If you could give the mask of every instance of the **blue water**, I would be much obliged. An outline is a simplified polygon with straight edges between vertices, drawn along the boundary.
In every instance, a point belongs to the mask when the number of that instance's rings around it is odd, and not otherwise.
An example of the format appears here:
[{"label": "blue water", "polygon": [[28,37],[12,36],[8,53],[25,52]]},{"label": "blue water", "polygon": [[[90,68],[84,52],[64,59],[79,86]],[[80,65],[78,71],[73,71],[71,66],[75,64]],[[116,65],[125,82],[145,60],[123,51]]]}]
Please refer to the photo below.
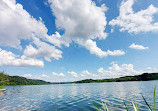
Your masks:
[{"label": "blue water", "polygon": [[[140,110],[141,111],[148,111],[148,110],[140,94],[141,93],[142,93],[152,108],[153,106],[153,90],[155,86],[158,88],[158,81],[141,81],[137,82],[126,82],[106,83],[102,83],[80,84],[67,84],[47,85],[43,85],[21,86],[9,86],[4,88],[6,88],[6,92],[2,94],[0,94],[0,111],[25,111],[29,110],[36,111],[96,111],[96,109],[93,103],[100,107],[101,105],[101,99],[106,102],[110,110],[111,111],[125,111],[123,100],[124,99],[129,108],[132,108],[129,110],[133,110],[132,107],[131,100],[134,96],[135,95],[137,100],[138,106]],[[158,91],[156,91],[156,106],[158,106]]]}]

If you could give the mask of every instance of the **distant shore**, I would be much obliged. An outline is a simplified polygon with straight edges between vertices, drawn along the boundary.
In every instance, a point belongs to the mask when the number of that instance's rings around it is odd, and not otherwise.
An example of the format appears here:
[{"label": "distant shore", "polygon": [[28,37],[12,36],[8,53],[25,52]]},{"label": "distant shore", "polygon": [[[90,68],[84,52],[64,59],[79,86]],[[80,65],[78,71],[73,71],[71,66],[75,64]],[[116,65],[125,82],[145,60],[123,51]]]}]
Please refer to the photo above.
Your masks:
[{"label": "distant shore", "polygon": [[78,81],[70,82],[56,82],[54,83],[48,82],[41,80],[28,79],[24,77],[16,76],[10,76],[3,73],[0,73],[0,81],[8,80],[8,82],[4,82],[0,83],[0,86],[5,86],[20,85],[42,85],[57,84],[69,84],[84,83],[95,83],[110,82],[121,82],[136,81],[145,81],[154,80],[158,80],[158,73],[144,73],[140,75],[130,76],[121,77],[117,78],[105,79],[97,79],[95,80],[91,79],[87,79]]},{"label": "distant shore", "polygon": [[21,85],[44,85],[51,84],[51,82],[47,82],[42,80],[28,79],[24,77],[16,76],[10,76],[6,74],[5,75],[2,71],[0,74],[0,86],[6,86]]},{"label": "distant shore", "polygon": [[99,79],[95,80],[91,79],[87,79],[79,81],[71,82],[74,83],[94,83],[109,82],[118,82],[133,81],[145,81],[154,80],[158,80],[158,73],[144,73],[140,75],[130,76],[128,76],[116,78],[106,79]]}]

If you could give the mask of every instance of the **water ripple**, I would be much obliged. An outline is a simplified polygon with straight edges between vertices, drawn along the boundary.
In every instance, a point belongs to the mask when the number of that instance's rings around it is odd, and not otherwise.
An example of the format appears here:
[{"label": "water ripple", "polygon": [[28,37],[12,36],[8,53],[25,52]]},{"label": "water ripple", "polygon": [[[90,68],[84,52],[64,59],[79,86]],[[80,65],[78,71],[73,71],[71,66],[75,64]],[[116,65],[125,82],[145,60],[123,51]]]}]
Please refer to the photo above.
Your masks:
[{"label": "water ripple", "polygon": [[[138,106],[140,110],[141,111],[147,111],[146,106],[140,94],[141,93],[145,96],[147,101],[151,104],[151,107],[153,107],[153,103],[152,99],[153,93],[153,89],[156,85],[158,87],[157,81],[149,81],[145,82],[127,82],[113,83],[109,83],[81,84],[69,84],[47,85],[23,86],[10,86],[5,88],[7,89],[5,93],[0,95],[0,111],[54,111],[71,111],[69,110],[78,111],[96,111],[96,109],[93,103],[100,107],[102,106],[101,100],[107,104],[110,110],[111,111],[123,111],[125,110],[123,102],[124,99],[126,103],[130,110],[134,110],[133,109],[131,102],[131,98],[135,97],[136,95]],[[155,98],[158,99],[158,97]],[[155,103],[158,104],[158,102]]]}]

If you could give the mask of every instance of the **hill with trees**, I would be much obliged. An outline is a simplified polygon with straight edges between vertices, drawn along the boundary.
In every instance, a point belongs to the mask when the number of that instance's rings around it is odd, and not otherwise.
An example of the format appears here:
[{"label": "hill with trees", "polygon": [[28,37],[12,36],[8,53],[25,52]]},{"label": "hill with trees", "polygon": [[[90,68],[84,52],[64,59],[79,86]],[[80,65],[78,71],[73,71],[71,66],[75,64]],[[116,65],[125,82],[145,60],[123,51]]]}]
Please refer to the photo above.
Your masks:
[{"label": "hill with trees", "polygon": [[145,73],[140,75],[130,76],[121,77],[117,78],[105,79],[99,79],[95,80],[91,79],[87,79],[79,81],[72,82],[68,82],[52,83],[41,80],[30,79],[24,78],[26,77],[15,76],[11,76],[7,75],[2,72],[0,74],[0,86],[17,85],[39,85],[54,84],[64,84],[79,83],[93,83],[108,82],[116,82],[131,81],[145,81],[154,80],[158,80],[158,73]]},{"label": "hill with trees", "polygon": [[0,74],[0,86],[4,86],[8,85],[6,86],[11,85],[42,85],[50,84],[52,83],[48,82],[42,80],[28,79],[24,77],[16,76],[11,76],[7,75],[2,72]]},{"label": "hill with trees", "polygon": [[158,73],[144,73],[140,75],[130,76],[128,76],[116,78],[108,79],[101,79],[95,80],[91,79],[87,79],[79,81],[72,82],[75,83],[92,83],[107,82],[115,82],[130,81],[145,81],[154,80],[158,80]]}]

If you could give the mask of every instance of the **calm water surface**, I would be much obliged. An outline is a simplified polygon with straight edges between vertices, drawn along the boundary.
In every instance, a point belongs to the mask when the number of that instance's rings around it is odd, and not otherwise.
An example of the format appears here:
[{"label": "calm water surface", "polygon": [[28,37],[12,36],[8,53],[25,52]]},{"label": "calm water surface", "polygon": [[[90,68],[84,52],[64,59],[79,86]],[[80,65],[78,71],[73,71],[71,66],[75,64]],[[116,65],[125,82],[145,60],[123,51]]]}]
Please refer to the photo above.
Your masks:
[{"label": "calm water surface", "polygon": [[[65,84],[49,85],[45,85],[23,86],[14,86],[4,87],[7,89],[5,93],[4,94],[0,94],[0,111],[25,111],[29,110],[36,111],[96,111],[95,106],[92,104],[94,103],[99,106],[101,106],[101,99],[106,102],[108,106],[111,111],[124,111],[123,99],[125,100],[127,105],[131,108],[131,97],[133,98],[135,93],[137,99],[138,105],[140,109],[140,111],[148,111],[144,102],[140,94],[141,93],[143,94],[151,106],[153,105],[153,90],[155,86],[158,88],[158,81],[144,81],[140,82],[128,82],[106,83],[102,83],[80,84]],[[156,106],[158,106],[158,91],[156,91]]]}]

